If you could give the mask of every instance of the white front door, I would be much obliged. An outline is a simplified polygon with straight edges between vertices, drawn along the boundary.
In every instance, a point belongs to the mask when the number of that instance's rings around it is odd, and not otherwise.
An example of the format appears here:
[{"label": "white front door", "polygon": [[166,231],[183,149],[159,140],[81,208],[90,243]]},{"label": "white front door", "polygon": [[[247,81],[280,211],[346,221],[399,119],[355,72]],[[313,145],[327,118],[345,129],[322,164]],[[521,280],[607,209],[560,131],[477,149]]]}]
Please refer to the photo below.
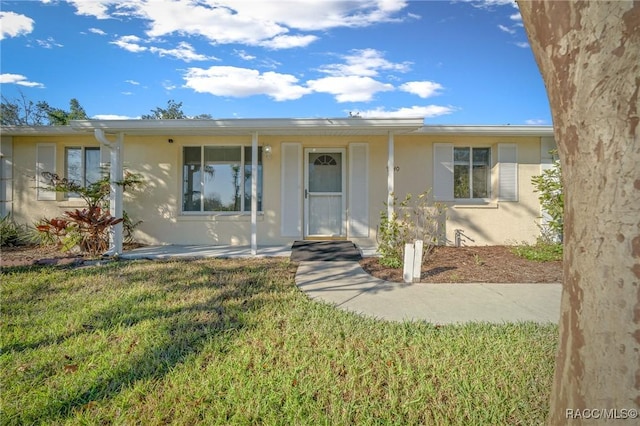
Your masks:
[{"label": "white front door", "polygon": [[346,214],[345,191],[345,150],[337,148],[327,149],[314,148],[305,150],[305,185],[304,189],[305,237],[341,237],[346,236],[345,221]]}]

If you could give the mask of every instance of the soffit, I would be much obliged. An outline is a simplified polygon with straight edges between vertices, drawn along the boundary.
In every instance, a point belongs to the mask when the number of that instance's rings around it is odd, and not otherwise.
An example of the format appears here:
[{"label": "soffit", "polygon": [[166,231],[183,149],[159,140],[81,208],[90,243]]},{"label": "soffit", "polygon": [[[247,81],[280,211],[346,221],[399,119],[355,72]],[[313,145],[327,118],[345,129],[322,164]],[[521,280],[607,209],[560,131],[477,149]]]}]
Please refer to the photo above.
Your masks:
[{"label": "soffit", "polygon": [[385,135],[390,132],[399,133],[406,133],[414,131],[423,126],[423,118],[395,119],[330,118],[332,119],[240,119],[218,120],[94,120],[72,121],[71,126],[75,131],[92,131],[99,128],[107,133],[124,133],[130,135],[249,135],[256,132],[260,135],[315,135],[338,136],[369,135]]}]

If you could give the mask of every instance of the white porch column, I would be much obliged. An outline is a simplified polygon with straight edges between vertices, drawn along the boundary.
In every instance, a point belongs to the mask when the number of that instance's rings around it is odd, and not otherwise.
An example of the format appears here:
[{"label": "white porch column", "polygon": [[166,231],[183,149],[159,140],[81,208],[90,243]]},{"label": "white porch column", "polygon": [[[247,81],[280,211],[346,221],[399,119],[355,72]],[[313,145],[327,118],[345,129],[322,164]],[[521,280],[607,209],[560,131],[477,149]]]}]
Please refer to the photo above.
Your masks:
[{"label": "white porch column", "polygon": [[252,149],[251,178],[251,255],[257,255],[257,221],[258,199],[258,132],[252,132]]},{"label": "white porch column", "polygon": [[[110,150],[110,192],[109,207],[112,217],[123,218],[123,188],[120,183],[123,179],[123,143],[124,133],[119,133],[115,142],[111,142],[106,138],[103,129],[94,129],[94,135],[99,142]],[[123,224],[120,223],[111,227],[110,236],[110,245],[109,250],[105,254],[113,256],[122,254],[123,250]]]},{"label": "white porch column", "polygon": [[394,155],[394,136],[393,132],[388,132],[388,162],[387,167],[388,173],[387,180],[388,186],[387,209],[387,216],[389,220],[390,220],[394,211],[393,203],[394,195],[394,170],[395,166]]}]

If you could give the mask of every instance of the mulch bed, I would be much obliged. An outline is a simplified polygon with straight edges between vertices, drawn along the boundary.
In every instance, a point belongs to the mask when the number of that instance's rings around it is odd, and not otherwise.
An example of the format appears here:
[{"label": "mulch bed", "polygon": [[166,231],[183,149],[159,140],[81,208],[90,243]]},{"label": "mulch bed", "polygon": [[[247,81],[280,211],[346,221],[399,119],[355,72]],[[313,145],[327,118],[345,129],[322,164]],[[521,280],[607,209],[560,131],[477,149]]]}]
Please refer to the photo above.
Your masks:
[{"label": "mulch bed", "polygon": [[[563,267],[561,261],[541,262],[531,261],[520,257],[512,253],[511,248],[507,246],[480,246],[476,247],[436,247],[422,267],[421,276],[421,283],[480,283],[484,282],[501,283],[557,283],[562,282]],[[359,262],[364,270],[376,277],[393,282],[403,282],[402,269],[396,269],[385,267],[379,263],[379,258],[373,257],[368,257]]]}]

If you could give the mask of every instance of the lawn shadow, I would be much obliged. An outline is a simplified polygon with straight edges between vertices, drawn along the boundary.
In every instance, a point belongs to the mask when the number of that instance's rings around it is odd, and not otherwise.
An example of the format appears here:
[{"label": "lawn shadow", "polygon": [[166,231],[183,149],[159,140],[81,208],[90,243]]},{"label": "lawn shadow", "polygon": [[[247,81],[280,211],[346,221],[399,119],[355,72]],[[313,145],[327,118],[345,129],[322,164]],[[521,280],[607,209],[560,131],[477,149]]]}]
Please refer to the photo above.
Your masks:
[{"label": "lawn shadow", "polygon": [[[174,262],[161,263],[145,262],[124,269],[117,266],[101,270],[101,274],[115,274],[122,283],[134,283],[151,270],[147,266],[152,264],[159,268],[153,277],[146,277],[150,284],[141,292],[120,297],[86,313],[79,328],[69,333],[21,347],[17,345],[4,350],[26,350],[48,344],[62,344],[70,338],[85,335],[89,339],[94,335],[109,335],[108,339],[121,347],[112,348],[115,362],[107,367],[91,382],[63,386],[58,395],[51,395],[44,406],[38,407],[38,414],[21,412],[20,422],[37,423],[45,419],[37,416],[46,415],[47,420],[66,418],[92,401],[110,399],[141,381],[161,379],[188,358],[198,354],[213,339],[231,339],[239,331],[251,326],[247,322],[252,311],[260,309],[268,299],[267,294],[274,294],[274,280],[268,278],[269,261],[265,261],[252,268],[247,268],[243,262],[223,261]],[[148,328],[153,330],[152,338],[143,336],[127,356],[122,356],[132,335],[147,333]],[[76,357],[89,359],[95,354],[85,353]],[[82,365],[72,374],[82,374]],[[57,382],[56,376],[46,378],[50,382]],[[91,273],[86,270],[73,271],[79,274]],[[141,326],[141,331],[132,329]]]}]

